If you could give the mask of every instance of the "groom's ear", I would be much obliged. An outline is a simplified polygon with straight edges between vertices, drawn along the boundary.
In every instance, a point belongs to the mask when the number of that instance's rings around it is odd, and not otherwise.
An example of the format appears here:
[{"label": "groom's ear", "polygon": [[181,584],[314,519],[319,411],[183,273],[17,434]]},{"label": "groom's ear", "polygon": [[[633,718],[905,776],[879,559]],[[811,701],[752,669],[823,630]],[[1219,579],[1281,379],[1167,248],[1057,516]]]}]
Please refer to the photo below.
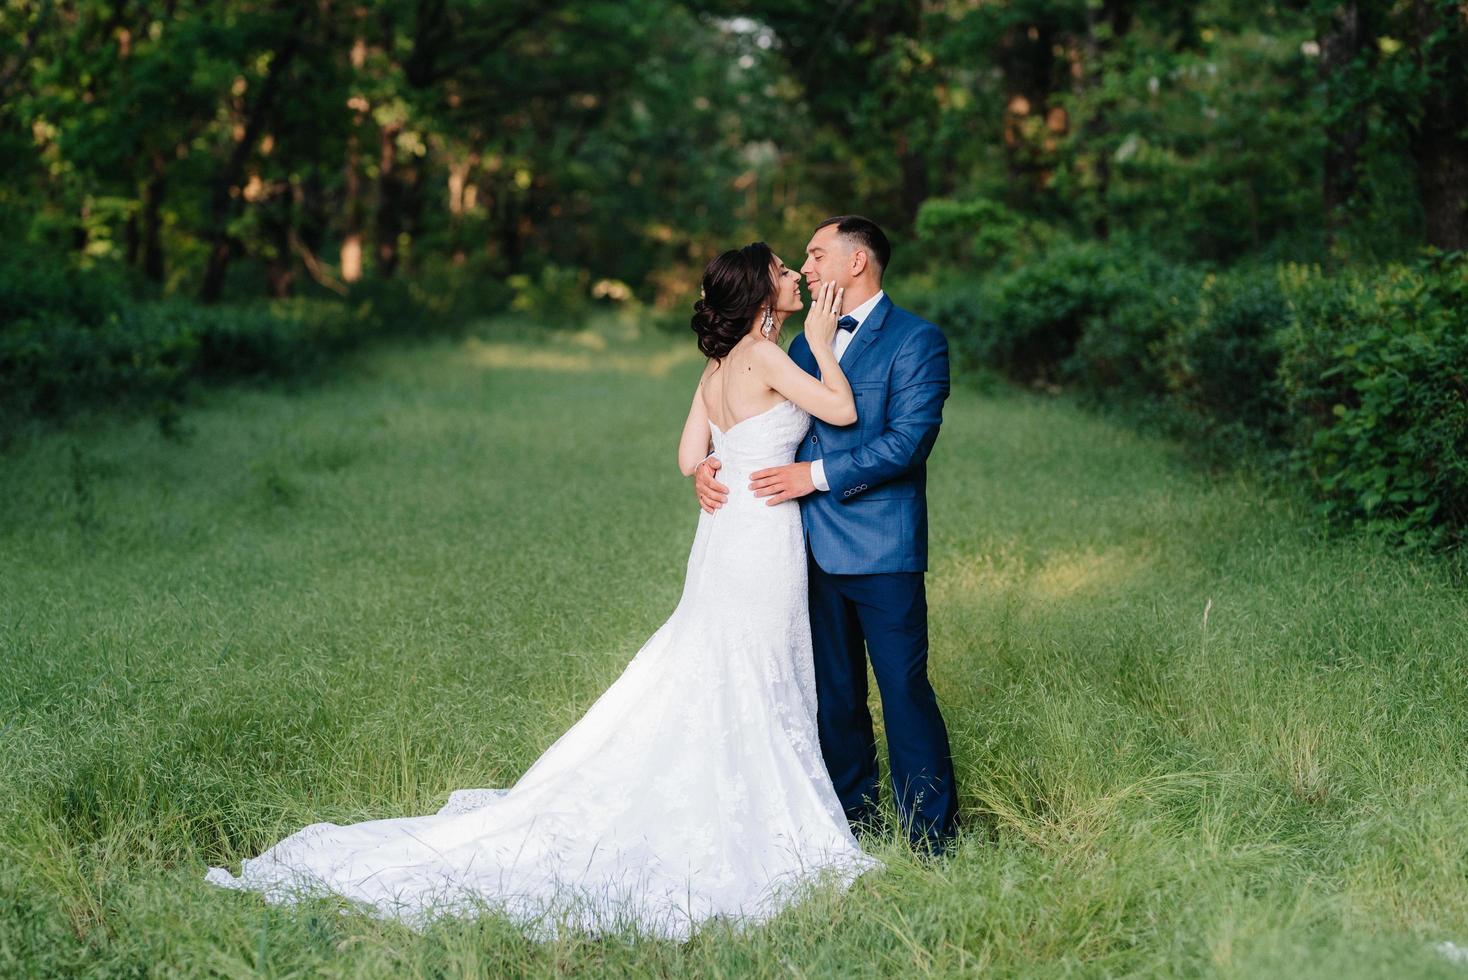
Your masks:
[{"label": "groom's ear", "polygon": [[867,253],[864,249],[853,249],[850,265],[850,274],[853,279],[857,278],[868,268],[869,262],[869,257]]}]

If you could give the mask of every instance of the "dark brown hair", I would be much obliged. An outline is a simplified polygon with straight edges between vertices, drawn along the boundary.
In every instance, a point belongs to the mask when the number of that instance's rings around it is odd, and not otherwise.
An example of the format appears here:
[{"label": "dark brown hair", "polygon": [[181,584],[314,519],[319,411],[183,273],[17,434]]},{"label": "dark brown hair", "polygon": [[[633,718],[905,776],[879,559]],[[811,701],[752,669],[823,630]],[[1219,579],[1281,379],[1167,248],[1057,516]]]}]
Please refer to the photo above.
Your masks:
[{"label": "dark brown hair", "polygon": [[714,258],[705,269],[702,282],[703,297],[695,303],[691,326],[698,337],[699,349],[708,357],[722,359],[747,334],[750,324],[762,306],[773,304],[776,288],[772,271],[775,256],[764,242],[755,242],[738,249],[731,249]]},{"label": "dark brown hair", "polygon": [[878,267],[876,277],[880,280],[889,264],[892,250],[888,238],[879,226],[872,220],[859,215],[844,215],[828,218],[816,227],[816,231],[828,226],[835,225],[839,234],[852,238],[875,262]]}]

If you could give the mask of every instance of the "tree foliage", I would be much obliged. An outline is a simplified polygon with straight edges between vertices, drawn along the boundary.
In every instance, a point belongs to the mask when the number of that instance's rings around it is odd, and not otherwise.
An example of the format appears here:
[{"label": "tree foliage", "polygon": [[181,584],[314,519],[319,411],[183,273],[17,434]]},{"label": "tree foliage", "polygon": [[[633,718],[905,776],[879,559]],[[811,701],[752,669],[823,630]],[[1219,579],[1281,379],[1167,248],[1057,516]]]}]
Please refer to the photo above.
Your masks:
[{"label": "tree foliage", "polygon": [[1157,248],[1212,260],[1252,255],[1394,257],[1425,241],[1450,249],[1467,244],[1468,23],[1454,0],[1169,4],[1148,0],[1006,0],[997,3],[923,2],[770,3],[765,0],[470,0],[307,0],[8,0],[0,10],[0,220],[11,243],[126,266],[145,288],[205,298],[345,289],[363,277],[390,277],[440,262],[468,263],[499,279],[558,277],[585,292],[607,279],[615,292],[668,301],[712,249],[740,235],[782,239],[827,213],[862,209],[908,237],[925,205],[1017,215],[1028,235],[1135,236]]},{"label": "tree foliage", "polygon": [[[364,337],[418,329],[426,309],[438,318],[508,305],[546,322],[619,301],[683,310],[707,257],[734,242],[764,238],[792,259],[820,218],[860,210],[887,226],[899,244],[894,269],[974,361],[1045,386],[1074,384],[1098,399],[1159,399],[1203,430],[1296,450],[1332,514],[1396,520],[1398,537],[1443,542],[1462,528],[1462,367],[1452,306],[1461,261],[1432,265],[1433,303],[1417,303],[1404,273],[1427,244],[1449,254],[1468,249],[1468,11],[1459,0],[1385,0],[1167,3],[1160,0],[781,0],[0,0],[0,414],[25,415],[124,392],[168,399],[185,380],[285,368]],[[1404,283],[1390,300],[1350,307],[1372,332],[1335,342],[1325,319],[1304,317],[1278,279],[1280,262],[1319,266],[1324,295],[1357,283]],[[1317,420],[1307,407],[1328,378],[1345,413]],[[1302,373],[1300,353],[1326,344],[1317,369]],[[261,313],[237,305],[264,295],[278,304]],[[226,304],[196,316],[189,301]]]}]

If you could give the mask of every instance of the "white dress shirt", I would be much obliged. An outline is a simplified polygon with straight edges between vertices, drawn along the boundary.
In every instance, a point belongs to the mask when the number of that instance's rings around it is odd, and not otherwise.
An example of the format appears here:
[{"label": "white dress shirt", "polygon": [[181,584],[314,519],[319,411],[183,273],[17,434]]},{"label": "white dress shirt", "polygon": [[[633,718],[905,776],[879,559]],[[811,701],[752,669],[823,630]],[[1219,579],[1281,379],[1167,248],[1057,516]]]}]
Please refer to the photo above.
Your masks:
[{"label": "white dress shirt", "polygon": [[[871,298],[847,314],[857,320],[856,326],[850,331],[838,329],[833,342],[833,351],[838,363],[871,312],[884,296],[884,291],[879,289]],[[812,460],[810,474],[815,488],[820,491],[829,491],[829,486],[825,476],[823,459]]]}]

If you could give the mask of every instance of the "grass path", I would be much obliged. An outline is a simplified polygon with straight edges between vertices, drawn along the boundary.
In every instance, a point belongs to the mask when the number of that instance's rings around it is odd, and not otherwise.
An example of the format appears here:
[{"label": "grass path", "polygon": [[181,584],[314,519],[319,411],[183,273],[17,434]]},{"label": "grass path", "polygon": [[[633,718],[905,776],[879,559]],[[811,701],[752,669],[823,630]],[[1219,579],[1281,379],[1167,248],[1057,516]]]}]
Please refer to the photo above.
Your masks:
[{"label": "grass path", "polygon": [[431,812],[455,786],[506,785],[583,712],[675,605],[697,512],[674,462],[677,435],[697,367],[690,344],[608,331],[535,340],[500,337],[373,350],[352,360],[337,381],[303,392],[232,388],[187,414],[188,441],[164,441],[149,423],[104,423],[30,440],[0,463],[0,975],[557,975],[938,975],[1468,976],[1431,945],[1468,938],[1468,603],[1441,568],[1388,555],[1371,543],[1320,541],[1286,503],[1269,500],[1241,476],[1217,482],[1177,463],[1175,450],[1054,401],[956,390],[932,464],[932,672],[954,741],[968,832],[950,864],[925,869],[889,842],[872,842],[892,864],[842,897],[820,896],[748,936],[708,932],[686,945],[575,941],[537,948],[497,921],[443,925],[422,936],[330,907],[281,911],[203,884],[205,864],[231,864],[305,824]]}]

